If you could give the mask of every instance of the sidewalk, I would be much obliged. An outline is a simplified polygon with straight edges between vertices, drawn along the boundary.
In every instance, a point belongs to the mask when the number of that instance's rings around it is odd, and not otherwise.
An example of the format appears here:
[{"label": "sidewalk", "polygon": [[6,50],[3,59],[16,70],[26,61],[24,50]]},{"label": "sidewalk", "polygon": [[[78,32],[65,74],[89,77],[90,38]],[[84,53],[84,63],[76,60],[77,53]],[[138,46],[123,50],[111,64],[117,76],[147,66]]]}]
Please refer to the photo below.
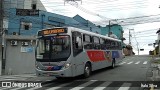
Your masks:
[{"label": "sidewalk", "polygon": [[36,74],[23,74],[19,75],[4,75],[0,76],[0,81],[3,81],[6,80],[4,81],[9,80],[25,80],[31,78],[37,77]]},{"label": "sidewalk", "polygon": [[[160,81],[160,57],[158,56],[152,56],[151,63],[151,72],[152,74],[150,78],[151,81]],[[155,88],[149,90],[160,90],[159,88],[157,89],[158,88],[153,89]],[[158,85],[158,87],[159,87],[159,86]]]},{"label": "sidewalk", "polygon": [[4,75],[0,76],[0,81],[43,81],[41,82],[52,81],[52,80],[57,78],[53,77],[42,77],[44,76],[40,77],[37,77],[36,74],[22,74],[20,75]]},{"label": "sidewalk", "polygon": [[156,56],[155,55],[152,59],[151,64],[152,69],[153,67],[152,73],[153,71],[153,78],[152,76],[153,81],[160,81],[160,57]]}]

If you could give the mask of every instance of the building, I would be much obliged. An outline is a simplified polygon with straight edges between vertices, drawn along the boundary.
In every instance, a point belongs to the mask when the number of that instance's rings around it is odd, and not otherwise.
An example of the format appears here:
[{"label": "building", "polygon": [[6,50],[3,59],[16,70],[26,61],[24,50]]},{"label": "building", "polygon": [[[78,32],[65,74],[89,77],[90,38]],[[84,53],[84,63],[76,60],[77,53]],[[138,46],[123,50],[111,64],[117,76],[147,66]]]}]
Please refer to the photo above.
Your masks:
[{"label": "building", "polygon": [[[74,19],[80,23],[82,25],[87,27],[83,28],[82,29],[86,30],[97,33],[101,34],[101,30],[99,26],[98,28],[96,25],[89,21],[78,15],[74,16],[73,19]],[[80,28],[81,28],[81,27],[80,26]]]},{"label": "building", "polygon": [[7,9],[13,8],[22,9],[34,9],[46,11],[46,10],[41,1],[39,0],[3,0],[4,2],[4,7],[5,11]]},{"label": "building", "polygon": [[[11,23],[16,23],[15,19],[17,19],[17,16],[15,16],[15,12],[12,12],[11,9],[15,8],[20,9],[24,9],[41,10],[46,11],[45,7],[43,5],[40,0],[0,0],[4,3],[2,5],[3,11],[3,29],[2,31],[3,35],[2,44],[2,70],[3,74],[17,74],[23,71],[23,73],[30,73],[29,69],[33,70],[35,68],[31,67],[30,69],[30,63],[32,65],[34,65],[34,60],[32,60],[30,59],[31,62],[25,61],[27,57],[29,57],[33,58],[33,53],[28,54],[22,53],[24,54],[19,54],[17,50],[17,49],[23,52],[26,52],[26,50],[29,50],[29,52],[33,52],[33,48],[31,47],[26,47],[30,45],[31,46],[35,44],[35,42],[33,42],[33,36],[29,37],[28,36],[24,37],[20,36],[14,36],[14,37],[11,35],[17,35],[17,33],[13,32],[15,33],[10,34],[10,31],[15,30],[17,28],[18,30],[18,26],[16,25],[13,27],[9,27],[12,26]],[[18,48],[13,46],[15,46],[19,44],[20,44],[24,47]],[[21,40],[21,42],[16,41],[16,39]],[[27,24],[26,26],[23,28],[27,28]],[[15,57],[16,53],[18,55]],[[19,68],[21,68],[20,72],[19,69]],[[20,22],[22,20],[21,18]],[[15,40],[12,40],[13,38]],[[12,39],[10,39],[11,37]],[[21,58],[21,62],[20,60]],[[17,72],[16,70],[17,68]],[[12,46],[14,47],[11,47]]]},{"label": "building", "polygon": [[[101,30],[92,23],[84,19],[78,15],[72,18],[73,17],[69,17],[56,14],[45,11],[45,8],[42,8],[44,6],[37,0],[37,1],[39,5],[33,5],[33,2],[30,1],[32,0],[21,0],[21,2],[18,0],[14,0],[16,4],[12,5],[12,2],[13,4],[12,0],[7,0],[8,2],[9,3],[5,2],[6,5],[9,4],[10,7],[8,7],[5,10],[5,16],[6,14],[5,21],[6,21],[4,30],[3,39],[3,57],[2,64],[3,74],[9,74],[7,75],[16,74],[20,74],[35,73],[35,50],[34,52],[35,46],[35,42],[37,31],[42,29],[56,27],[66,26],[70,26],[79,28],[83,29],[97,33],[101,33]],[[84,25],[81,21],[78,20],[83,20],[88,22],[88,25]],[[22,1],[23,1],[23,4],[19,6],[18,4],[22,3]],[[41,5],[42,7],[37,7]],[[77,18],[81,18],[82,19],[77,19]],[[10,8],[11,6],[13,7],[11,8]],[[37,6],[36,8],[34,7]]]},{"label": "building", "polygon": [[108,32],[113,32],[113,34],[115,34],[118,38],[118,39],[122,40],[123,36],[123,30],[122,26],[117,24],[113,24],[113,25],[108,26],[110,25],[106,25],[106,27],[101,27],[101,34],[106,36],[106,34],[110,33]]}]

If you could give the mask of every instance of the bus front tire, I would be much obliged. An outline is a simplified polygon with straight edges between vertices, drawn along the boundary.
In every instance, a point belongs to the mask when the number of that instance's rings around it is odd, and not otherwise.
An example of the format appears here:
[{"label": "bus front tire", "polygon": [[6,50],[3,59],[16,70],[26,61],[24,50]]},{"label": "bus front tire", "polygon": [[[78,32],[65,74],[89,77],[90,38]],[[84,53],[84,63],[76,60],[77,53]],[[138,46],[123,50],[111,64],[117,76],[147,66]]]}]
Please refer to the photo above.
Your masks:
[{"label": "bus front tire", "polygon": [[88,78],[91,74],[91,68],[90,64],[87,63],[85,66],[84,71],[84,78]]}]

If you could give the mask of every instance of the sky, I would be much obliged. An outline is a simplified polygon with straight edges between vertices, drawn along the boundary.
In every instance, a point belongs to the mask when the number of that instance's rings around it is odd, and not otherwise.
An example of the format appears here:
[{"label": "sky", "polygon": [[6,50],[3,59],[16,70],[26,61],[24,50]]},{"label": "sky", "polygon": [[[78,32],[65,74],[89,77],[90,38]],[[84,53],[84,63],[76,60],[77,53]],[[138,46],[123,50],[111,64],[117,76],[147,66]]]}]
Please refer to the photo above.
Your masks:
[{"label": "sky", "polygon": [[[81,0],[83,1],[77,0],[41,0],[44,5],[49,12],[55,13],[71,17],[73,17],[78,14],[87,20],[91,21],[96,24],[99,25],[103,26],[108,25],[108,20],[112,20],[114,19],[119,20],[123,20],[123,22],[121,21],[117,21],[119,22],[118,24],[122,25],[124,32],[124,37],[126,38],[125,43],[128,44],[129,42],[129,29],[131,33],[131,44],[133,47],[135,53],[138,54],[137,46],[140,49],[144,49],[144,51],[140,51],[139,54],[148,54],[149,51],[154,49],[153,46],[148,46],[148,44],[153,43],[154,43],[157,38],[157,36],[156,32],[160,27],[160,20],[158,20],[159,17],[160,19],[160,15],[156,17],[145,18],[137,19],[137,22],[142,22],[145,24],[126,25],[122,24],[128,21],[125,18],[139,17],[144,16],[156,15],[160,14],[160,10],[159,5],[160,7],[160,1],[158,0]],[[132,19],[129,21],[134,23],[136,19]],[[152,20],[156,21],[157,20],[157,22],[153,22]]]}]

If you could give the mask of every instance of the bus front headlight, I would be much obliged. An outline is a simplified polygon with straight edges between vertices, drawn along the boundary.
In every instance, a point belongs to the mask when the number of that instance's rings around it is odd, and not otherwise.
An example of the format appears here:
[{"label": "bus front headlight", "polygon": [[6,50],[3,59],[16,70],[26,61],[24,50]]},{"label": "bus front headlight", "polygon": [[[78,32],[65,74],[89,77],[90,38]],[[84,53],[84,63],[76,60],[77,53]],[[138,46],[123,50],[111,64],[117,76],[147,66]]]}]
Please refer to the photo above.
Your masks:
[{"label": "bus front headlight", "polygon": [[36,63],[36,68],[39,69],[40,69],[38,65]]},{"label": "bus front headlight", "polygon": [[71,63],[66,63],[64,66],[64,68],[69,68],[71,65]]}]

